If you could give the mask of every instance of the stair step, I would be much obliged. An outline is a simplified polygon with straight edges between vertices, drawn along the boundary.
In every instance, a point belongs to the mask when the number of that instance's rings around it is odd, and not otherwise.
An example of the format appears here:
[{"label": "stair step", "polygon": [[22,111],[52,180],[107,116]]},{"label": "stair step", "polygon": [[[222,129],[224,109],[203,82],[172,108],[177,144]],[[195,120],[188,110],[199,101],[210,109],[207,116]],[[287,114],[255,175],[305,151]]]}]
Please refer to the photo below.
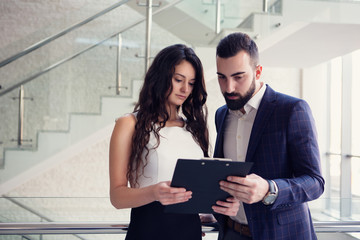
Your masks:
[{"label": "stair step", "polygon": [[62,160],[67,159],[91,144],[105,137],[110,138],[112,129],[115,123],[115,119],[133,110],[134,103],[134,99],[130,98],[112,97],[103,97],[101,107],[101,115],[93,114],[72,114],[70,118],[70,124],[69,131],[65,132],[47,131],[38,132],[38,147],[36,150],[30,149],[9,149],[5,151],[5,168],[0,170],[0,195],[5,193],[15,187],[42,172],[60,163]]}]

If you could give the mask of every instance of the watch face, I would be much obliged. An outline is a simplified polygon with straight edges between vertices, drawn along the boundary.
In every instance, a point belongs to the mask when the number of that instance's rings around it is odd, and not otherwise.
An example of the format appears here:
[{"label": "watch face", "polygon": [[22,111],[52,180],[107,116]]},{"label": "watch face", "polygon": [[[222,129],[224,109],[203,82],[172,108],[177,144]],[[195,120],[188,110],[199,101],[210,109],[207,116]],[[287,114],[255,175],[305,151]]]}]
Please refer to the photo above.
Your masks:
[{"label": "watch face", "polygon": [[266,204],[271,204],[275,201],[276,197],[277,196],[273,194],[269,194],[264,200],[264,202],[268,203]]},{"label": "watch face", "polygon": [[264,196],[263,202],[265,205],[269,205],[274,203],[277,197],[278,193],[278,191],[274,181],[270,180],[267,180],[269,184],[269,191],[265,197]]}]

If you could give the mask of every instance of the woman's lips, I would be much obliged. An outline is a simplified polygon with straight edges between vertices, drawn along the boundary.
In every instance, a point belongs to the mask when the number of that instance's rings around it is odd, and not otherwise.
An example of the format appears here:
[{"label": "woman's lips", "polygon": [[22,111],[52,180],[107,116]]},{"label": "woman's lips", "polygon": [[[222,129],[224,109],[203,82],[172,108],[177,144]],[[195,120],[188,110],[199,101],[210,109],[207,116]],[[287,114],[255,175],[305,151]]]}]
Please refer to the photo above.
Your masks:
[{"label": "woman's lips", "polygon": [[177,95],[177,97],[183,100],[187,99],[186,98],[186,96],[181,95]]}]

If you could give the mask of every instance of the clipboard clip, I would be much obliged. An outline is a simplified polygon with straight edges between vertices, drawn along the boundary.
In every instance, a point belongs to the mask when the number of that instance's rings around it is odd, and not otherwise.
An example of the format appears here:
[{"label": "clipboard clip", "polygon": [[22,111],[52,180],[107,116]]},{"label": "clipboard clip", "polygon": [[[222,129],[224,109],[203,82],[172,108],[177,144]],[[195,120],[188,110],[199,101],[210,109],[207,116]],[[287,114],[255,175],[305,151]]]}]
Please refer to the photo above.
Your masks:
[{"label": "clipboard clip", "polygon": [[[221,161],[228,162],[230,161],[231,163],[232,159],[226,158],[217,158],[203,157],[205,158],[201,158],[201,160],[209,161],[209,160],[214,161]],[[204,161],[200,163],[202,164],[200,165],[204,166],[206,163]],[[226,163],[225,166],[230,166],[230,164],[228,163]]]},{"label": "clipboard clip", "polygon": [[204,157],[200,159],[203,160],[209,160],[224,161],[232,161],[232,159],[228,158],[214,158],[208,157]]}]

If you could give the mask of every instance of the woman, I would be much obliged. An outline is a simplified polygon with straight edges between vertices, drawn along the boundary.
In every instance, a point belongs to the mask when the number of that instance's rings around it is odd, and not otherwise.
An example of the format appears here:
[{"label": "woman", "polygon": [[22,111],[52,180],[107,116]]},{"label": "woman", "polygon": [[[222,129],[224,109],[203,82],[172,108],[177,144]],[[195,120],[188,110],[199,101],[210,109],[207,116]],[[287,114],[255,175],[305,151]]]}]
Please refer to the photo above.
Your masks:
[{"label": "woman", "polygon": [[[134,113],[126,115],[118,119],[114,128],[110,144],[110,196],[113,206],[117,208],[132,208],[130,222],[126,240],[174,239],[201,240],[201,222],[198,214],[171,214],[163,212],[164,205],[180,203],[190,200],[192,193],[183,188],[170,187],[170,180],[178,158],[196,158],[208,157],[209,145],[205,103],[207,96],[204,81],[202,64],[192,49],[180,44],[176,44],[163,49],[155,58],[146,75]],[[214,206],[214,211],[228,215],[236,215],[239,203],[231,197],[227,202],[218,202],[218,206]]]}]

